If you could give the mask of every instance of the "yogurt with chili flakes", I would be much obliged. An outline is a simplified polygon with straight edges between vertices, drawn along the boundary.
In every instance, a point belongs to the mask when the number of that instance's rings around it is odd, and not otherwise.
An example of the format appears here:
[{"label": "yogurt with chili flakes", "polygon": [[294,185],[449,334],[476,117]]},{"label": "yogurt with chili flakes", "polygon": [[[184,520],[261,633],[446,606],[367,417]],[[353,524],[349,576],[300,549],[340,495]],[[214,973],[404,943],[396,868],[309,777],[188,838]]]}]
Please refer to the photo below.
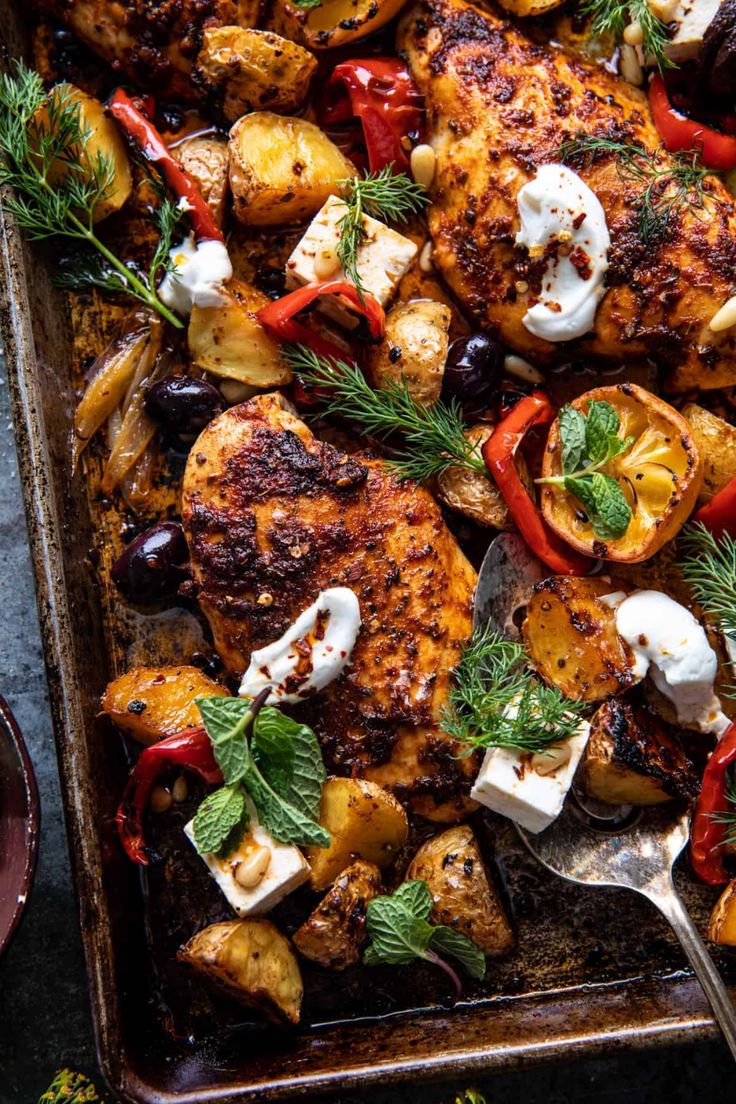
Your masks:
[{"label": "yogurt with chili flakes", "polygon": [[[605,291],[603,283],[608,267],[607,253],[610,247],[610,238],[604,210],[598,198],[577,173],[561,164],[541,165],[534,179],[522,187],[517,198],[521,228],[516,236],[516,244],[528,248],[531,265],[532,305],[522,320],[524,326],[534,335],[551,342],[566,341],[583,335],[592,329],[598,304]],[[534,276],[542,268],[536,282]]]},{"label": "yogurt with chili flakes", "polygon": [[350,659],[361,625],[360,607],[356,594],[348,587],[335,587],[322,591],[314,603],[305,609],[281,637],[251,654],[249,666],[243,677],[239,691],[239,696],[252,698],[266,688],[272,689],[269,701],[296,703],[324,688],[341,674]]}]

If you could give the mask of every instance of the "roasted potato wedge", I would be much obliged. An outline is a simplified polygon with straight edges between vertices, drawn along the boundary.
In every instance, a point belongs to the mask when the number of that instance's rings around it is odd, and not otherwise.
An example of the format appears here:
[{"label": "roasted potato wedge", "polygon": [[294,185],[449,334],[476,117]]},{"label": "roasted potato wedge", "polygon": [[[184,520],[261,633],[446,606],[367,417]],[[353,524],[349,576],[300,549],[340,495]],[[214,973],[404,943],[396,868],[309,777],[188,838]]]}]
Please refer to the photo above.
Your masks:
[{"label": "roasted potato wedge", "polygon": [[289,113],[300,107],[306,96],[310,81],[317,67],[317,59],[300,45],[273,32],[235,26],[206,28],[193,78],[221,104],[222,115],[232,124],[248,112],[264,109]]},{"label": "roasted potato wedge", "polygon": [[721,418],[695,403],[687,403],[682,410],[683,417],[687,420],[694,440],[702,459],[704,476],[698,501],[705,502],[711,498],[736,476],[736,428]]},{"label": "roasted potato wedge", "polygon": [[299,966],[289,942],[270,921],[263,919],[244,919],[213,924],[195,935],[179,952],[178,957],[205,977],[222,992],[259,1011],[268,1019],[279,1024],[299,1022],[303,987]]},{"label": "roasted potato wedge", "polygon": [[624,691],[634,684],[633,655],[616,630],[615,610],[600,598],[617,590],[615,585],[600,578],[582,578],[554,576],[537,585],[528,605],[522,631],[534,666],[545,681],[556,686],[568,697],[578,700],[596,701]]},{"label": "roasted potato wedge", "polygon": [[325,0],[318,6],[307,9],[298,6],[288,0],[276,0],[271,17],[273,28],[284,36],[302,44],[313,50],[321,50],[349,44],[374,32],[391,20],[401,9],[406,0]]},{"label": "roasted potato wedge", "polygon": [[[477,523],[502,530],[513,530],[515,526],[505,502],[492,478],[458,465],[449,468],[437,479],[437,493],[440,500],[452,509],[466,516]],[[467,430],[465,434],[468,439],[478,443],[479,450],[492,434],[493,426],[486,424],[479,424]],[[535,490],[524,457],[519,454],[516,458],[516,466],[522,480],[532,496]]]},{"label": "roasted potato wedge", "polygon": [[716,903],[711,914],[707,932],[707,938],[714,943],[729,946],[736,946],[736,878],[726,887]]},{"label": "roasted potato wedge", "polygon": [[502,904],[489,877],[472,828],[466,824],[451,828],[428,840],[421,846],[406,871],[405,880],[421,879],[427,883],[435,903],[429,920],[436,924],[443,924],[459,931],[473,941],[487,955],[498,956],[508,953],[514,946],[514,934]]},{"label": "roasted potato wedge", "polygon": [[688,799],[696,796],[698,789],[698,776],[676,733],[645,708],[615,699],[605,703],[598,709],[591,722],[591,732],[583,762],[584,786],[590,795],[609,804],[655,805],[675,799]]},{"label": "roasted potato wedge", "polygon": [[449,331],[452,318],[451,307],[428,299],[396,304],[387,314],[384,337],[380,344],[370,347],[368,355],[368,369],[376,387],[381,388],[390,383],[404,380],[411,395],[419,403],[426,406],[434,406],[440,397],[449,341]]},{"label": "roasted potato wedge", "polygon": [[379,785],[365,780],[332,777],[326,781],[322,793],[320,823],[331,833],[332,839],[328,848],[308,847],[306,854],[311,867],[311,886],[316,890],[326,889],[357,856],[380,867],[390,865],[408,838],[408,823],[405,811],[396,799]]},{"label": "roasted potato wedge", "polygon": [[244,282],[231,279],[224,291],[227,302],[223,305],[205,308],[195,306],[191,313],[188,332],[189,350],[194,364],[213,375],[261,388],[277,387],[290,382],[293,376],[280,357],[279,348],[257,320],[256,313],[269,302],[267,296]]},{"label": "roasted potato wedge", "polygon": [[228,144],[225,139],[209,135],[199,135],[188,139],[174,149],[173,154],[182,166],[195,180],[203,197],[206,201],[218,226],[223,226],[225,207],[229,186],[228,174],[229,158]]},{"label": "roasted potato wedge", "polygon": [[381,873],[373,863],[357,860],[339,875],[322,901],[293,936],[294,945],[302,956],[329,969],[342,970],[359,961],[362,946],[366,940],[365,919],[368,902],[381,893]]},{"label": "roasted potato wedge", "polygon": [[187,728],[198,727],[202,722],[195,699],[199,697],[229,696],[227,689],[208,678],[199,668],[192,666],[138,667],[130,670],[108,684],[102,697],[101,705],[104,712],[117,726],[141,744],[148,745],[175,734]]},{"label": "roasted potato wedge", "polygon": [[[597,536],[580,500],[571,494],[563,484],[542,484],[541,489],[541,508],[546,521],[571,546],[587,555],[619,562],[637,562],[647,559],[673,538],[687,520],[695,505],[703,481],[703,470],[699,452],[688,423],[678,411],[656,396],[635,384],[623,384],[593,389],[576,399],[570,405],[586,414],[592,401],[604,401],[613,406],[620,419],[619,437],[634,437],[633,444],[605,465],[601,472],[617,481],[632,510],[631,519],[623,536],[604,540]],[[551,427],[543,458],[542,475],[546,478],[561,476],[561,448],[558,418]]]},{"label": "roasted potato wedge", "polygon": [[305,119],[285,117],[269,112],[255,112],[240,119],[230,131],[230,179],[235,215],[244,224],[262,226],[282,226],[312,217],[336,190],[337,182],[355,176],[355,168],[320,128]]}]

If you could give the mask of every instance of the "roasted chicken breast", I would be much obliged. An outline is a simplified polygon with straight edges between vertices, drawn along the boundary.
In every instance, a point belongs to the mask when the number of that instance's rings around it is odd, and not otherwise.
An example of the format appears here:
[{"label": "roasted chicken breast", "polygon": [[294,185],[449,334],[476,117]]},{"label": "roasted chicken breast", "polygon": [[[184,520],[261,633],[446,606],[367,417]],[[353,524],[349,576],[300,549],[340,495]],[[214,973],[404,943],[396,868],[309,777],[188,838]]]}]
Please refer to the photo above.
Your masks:
[{"label": "roasted chicken breast", "polygon": [[298,708],[319,735],[329,769],[339,774],[356,774],[387,786],[419,813],[441,820],[455,820],[468,808],[467,793],[475,765],[473,757],[455,758],[457,750],[437,725],[460,649],[470,634],[475,573],[445,525],[437,505],[425,490],[399,481],[381,460],[345,454],[315,438],[280,395],[272,392],[228,410],[205,429],[191,450],[184,478],[183,517],[200,605],[211,624],[215,645],[230,674],[239,675],[247,668],[251,652],[278,638],[324,588],[350,586],[359,598],[362,626],[347,669],[325,691]]},{"label": "roasted chicken breast", "polygon": [[[695,195],[645,241],[639,229],[640,196],[647,183],[633,178],[614,154],[602,153],[591,162],[569,162],[599,198],[605,212],[611,239],[605,295],[598,307],[593,332],[572,343],[554,344],[532,335],[521,322],[544,270],[544,259],[530,263],[526,250],[514,247],[520,225],[516,195],[543,164],[558,161],[561,142],[582,134],[640,145],[656,156],[660,169],[673,163],[662,151],[644,93],[596,64],[584,62],[553,45],[534,42],[514,23],[490,10],[480,10],[460,0],[423,0],[410,9],[399,28],[398,47],[407,56],[412,74],[426,98],[428,135],[437,157],[429,219],[435,262],[459,299],[516,351],[532,354],[542,364],[577,353],[592,353],[623,360],[650,356],[669,370],[669,386],[674,390],[728,386],[736,383],[736,328],[715,334],[707,323],[736,290],[736,217],[732,195],[716,177],[705,178],[702,205]],[[661,182],[671,195],[676,185]]]}]

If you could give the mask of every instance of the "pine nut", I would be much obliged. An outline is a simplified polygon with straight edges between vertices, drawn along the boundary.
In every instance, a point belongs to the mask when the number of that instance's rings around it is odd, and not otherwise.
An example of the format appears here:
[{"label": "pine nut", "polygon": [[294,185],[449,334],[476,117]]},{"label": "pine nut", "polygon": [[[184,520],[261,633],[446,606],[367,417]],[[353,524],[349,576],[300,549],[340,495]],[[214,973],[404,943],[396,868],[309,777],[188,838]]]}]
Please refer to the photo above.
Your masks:
[{"label": "pine nut", "polygon": [[250,385],[234,379],[223,379],[220,384],[220,391],[227,402],[231,404],[236,404],[249,400],[258,390]]},{"label": "pine nut", "polygon": [[544,776],[552,774],[569,761],[571,752],[568,742],[552,745],[543,752],[534,754],[531,759],[531,767],[537,773]]},{"label": "pine nut", "polygon": [[529,289],[529,285],[527,281],[519,280],[515,282],[515,288],[518,294],[526,294]]},{"label": "pine nut", "polygon": [[621,48],[620,55],[620,74],[627,81],[633,85],[638,86],[642,86],[644,79],[644,72],[636,51],[634,46],[624,43]]},{"label": "pine nut", "polygon": [[158,786],[153,789],[150,798],[150,804],[151,810],[155,813],[162,813],[168,811],[171,807],[173,802],[173,798],[171,793],[163,787]]},{"label": "pine nut", "polygon": [[709,323],[709,328],[714,332],[719,332],[730,328],[736,324],[736,295],[734,295],[718,310]]},{"label": "pine nut", "polygon": [[258,596],[257,600],[257,604],[264,606],[271,606],[273,602],[273,595],[268,592],[263,592]]},{"label": "pine nut", "polygon": [[175,781],[172,788],[172,796],[175,802],[182,802],[187,798],[188,792],[188,787],[186,779],[183,775],[179,775]]},{"label": "pine nut", "polygon": [[540,384],[544,382],[544,377],[536,368],[523,358],[512,354],[505,357],[503,366],[505,372],[517,378],[529,383],[536,384]]},{"label": "pine nut", "polygon": [[428,144],[420,144],[414,148],[410,156],[410,167],[415,182],[426,188],[430,187],[435,176],[436,164],[436,156],[432,147]]},{"label": "pine nut", "polygon": [[644,38],[642,27],[640,21],[634,21],[627,26],[624,30],[623,35],[624,42],[633,47],[642,45]]},{"label": "pine nut", "polygon": [[248,855],[245,859],[237,863],[234,873],[235,881],[243,888],[248,889],[255,888],[262,880],[270,864],[271,858],[271,851],[266,847],[258,845]]},{"label": "pine nut", "polygon": [[339,266],[339,260],[335,248],[329,245],[325,245],[319,247],[315,255],[313,265],[314,273],[318,280],[324,280],[335,272]]},{"label": "pine nut", "polygon": [[423,245],[419,258],[419,267],[422,272],[428,273],[432,271],[434,267],[433,260],[433,243],[431,239]]}]

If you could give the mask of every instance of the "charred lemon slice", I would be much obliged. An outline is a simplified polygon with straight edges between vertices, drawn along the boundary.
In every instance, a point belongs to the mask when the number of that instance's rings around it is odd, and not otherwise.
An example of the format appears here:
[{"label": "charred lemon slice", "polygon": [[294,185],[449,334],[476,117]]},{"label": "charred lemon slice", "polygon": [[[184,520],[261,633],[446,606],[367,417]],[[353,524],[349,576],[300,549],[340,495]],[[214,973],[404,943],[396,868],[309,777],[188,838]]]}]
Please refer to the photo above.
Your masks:
[{"label": "charred lemon slice", "polygon": [[[597,469],[605,477],[615,480],[631,511],[624,533],[613,537],[601,533],[584,502],[562,482],[541,484],[541,508],[546,521],[569,544],[584,554],[617,562],[639,562],[650,557],[678,532],[694,508],[703,478],[702,462],[688,423],[673,407],[637,385],[624,384],[595,389],[582,395],[570,405],[586,418],[593,403],[606,403],[613,407],[620,422],[617,434],[628,445]],[[551,427],[543,459],[542,479],[562,477],[562,444],[559,417]]]}]

